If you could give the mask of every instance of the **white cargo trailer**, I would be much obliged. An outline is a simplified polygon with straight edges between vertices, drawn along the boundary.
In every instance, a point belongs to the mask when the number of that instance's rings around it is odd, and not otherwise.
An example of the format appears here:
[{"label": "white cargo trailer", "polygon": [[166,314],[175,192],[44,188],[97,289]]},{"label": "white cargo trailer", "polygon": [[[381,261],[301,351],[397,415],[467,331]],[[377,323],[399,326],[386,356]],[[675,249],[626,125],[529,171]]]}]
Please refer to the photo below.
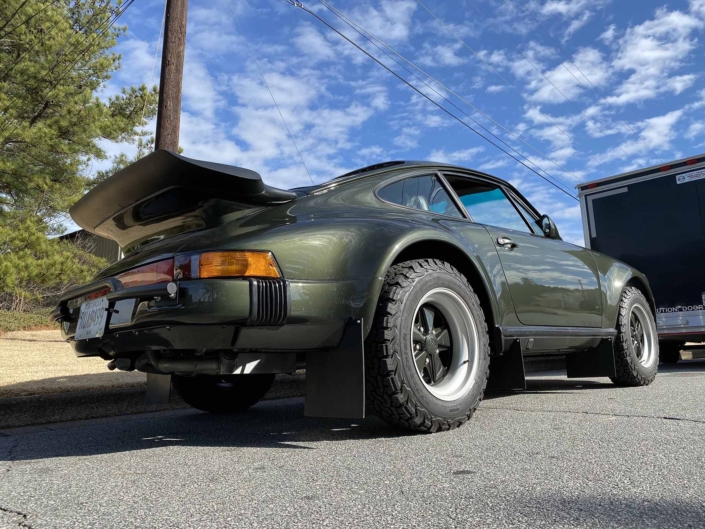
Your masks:
[{"label": "white cargo trailer", "polygon": [[578,185],[586,247],[617,258],[645,273],[649,281],[655,297],[662,361],[677,361],[679,352],[686,342],[705,342],[705,154],[585,183]]}]

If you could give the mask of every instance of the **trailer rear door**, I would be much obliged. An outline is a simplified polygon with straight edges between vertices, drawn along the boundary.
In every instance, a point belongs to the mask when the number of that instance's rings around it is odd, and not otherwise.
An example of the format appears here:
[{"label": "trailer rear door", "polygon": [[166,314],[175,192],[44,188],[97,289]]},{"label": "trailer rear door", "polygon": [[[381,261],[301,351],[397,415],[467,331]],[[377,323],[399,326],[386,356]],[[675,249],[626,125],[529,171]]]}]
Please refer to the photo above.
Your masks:
[{"label": "trailer rear door", "polygon": [[658,308],[665,309],[703,305],[703,295],[705,288],[704,256],[705,252],[705,179],[678,183],[678,175],[670,175],[630,184],[626,186],[586,196],[590,244],[591,248],[619,259],[639,269],[649,278]]}]

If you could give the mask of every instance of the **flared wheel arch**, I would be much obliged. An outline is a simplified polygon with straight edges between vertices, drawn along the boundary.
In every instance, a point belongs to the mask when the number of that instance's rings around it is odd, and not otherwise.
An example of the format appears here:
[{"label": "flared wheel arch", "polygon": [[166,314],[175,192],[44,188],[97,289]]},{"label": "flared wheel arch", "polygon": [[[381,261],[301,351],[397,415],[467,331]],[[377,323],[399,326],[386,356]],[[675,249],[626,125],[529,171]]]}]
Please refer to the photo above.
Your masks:
[{"label": "flared wheel arch", "polygon": [[396,254],[390,262],[386,263],[381,275],[385,275],[387,270],[398,263],[420,259],[436,259],[449,263],[465,276],[474,291],[480,300],[480,304],[484,312],[487,326],[490,331],[490,348],[494,351],[494,334],[492,330],[496,328],[496,322],[501,320],[495,299],[491,292],[487,276],[480,271],[480,265],[464,250],[452,243],[435,240],[420,240],[409,244]]}]

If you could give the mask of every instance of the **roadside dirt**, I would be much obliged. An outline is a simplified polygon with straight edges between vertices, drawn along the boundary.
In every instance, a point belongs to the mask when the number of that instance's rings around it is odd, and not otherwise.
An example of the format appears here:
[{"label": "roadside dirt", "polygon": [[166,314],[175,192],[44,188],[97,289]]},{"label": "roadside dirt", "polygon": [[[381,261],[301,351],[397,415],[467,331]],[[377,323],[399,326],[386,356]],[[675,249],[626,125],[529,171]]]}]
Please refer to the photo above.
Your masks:
[{"label": "roadside dirt", "polygon": [[[107,370],[105,361],[95,357],[77,358],[70,345],[62,341],[57,330],[42,331],[13,331],[0,337],[0,429],[144,412],[187,407],[173,392],[170,404],[151,406],[145,406],[146,375],[136,372],[129,373]],[[303,371],[292,375],[278,375],[265,399],[285,398],[303,396],[305,392],[305,377]]]},{"label": "roadside dirt", "polygon": [[141,373],[108,372],[105,361],[97,357],[77,358],[70,345],[61,340],[58,330],[42,330],[40,331],[17,331],[7,333],[0,338],[0,397],[20,397],[102,389],[112,389],[145,385],[146,376]]}]

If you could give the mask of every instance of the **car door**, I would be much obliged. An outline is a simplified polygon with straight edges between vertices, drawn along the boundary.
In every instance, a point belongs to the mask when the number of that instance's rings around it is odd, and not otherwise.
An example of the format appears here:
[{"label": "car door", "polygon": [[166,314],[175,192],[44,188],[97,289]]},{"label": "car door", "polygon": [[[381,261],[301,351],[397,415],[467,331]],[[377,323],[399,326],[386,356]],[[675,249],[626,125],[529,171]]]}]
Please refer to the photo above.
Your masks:
[{"label": "car door", "polygon": [[496,246],[519,321],[526,326],[602,327],[602,310],[597,265],[589,251],[558,239],[546,238],[536,224],[537,215],[507,188],[495,182],[461,175],[443,174],[472,221],[484,226]]}]

